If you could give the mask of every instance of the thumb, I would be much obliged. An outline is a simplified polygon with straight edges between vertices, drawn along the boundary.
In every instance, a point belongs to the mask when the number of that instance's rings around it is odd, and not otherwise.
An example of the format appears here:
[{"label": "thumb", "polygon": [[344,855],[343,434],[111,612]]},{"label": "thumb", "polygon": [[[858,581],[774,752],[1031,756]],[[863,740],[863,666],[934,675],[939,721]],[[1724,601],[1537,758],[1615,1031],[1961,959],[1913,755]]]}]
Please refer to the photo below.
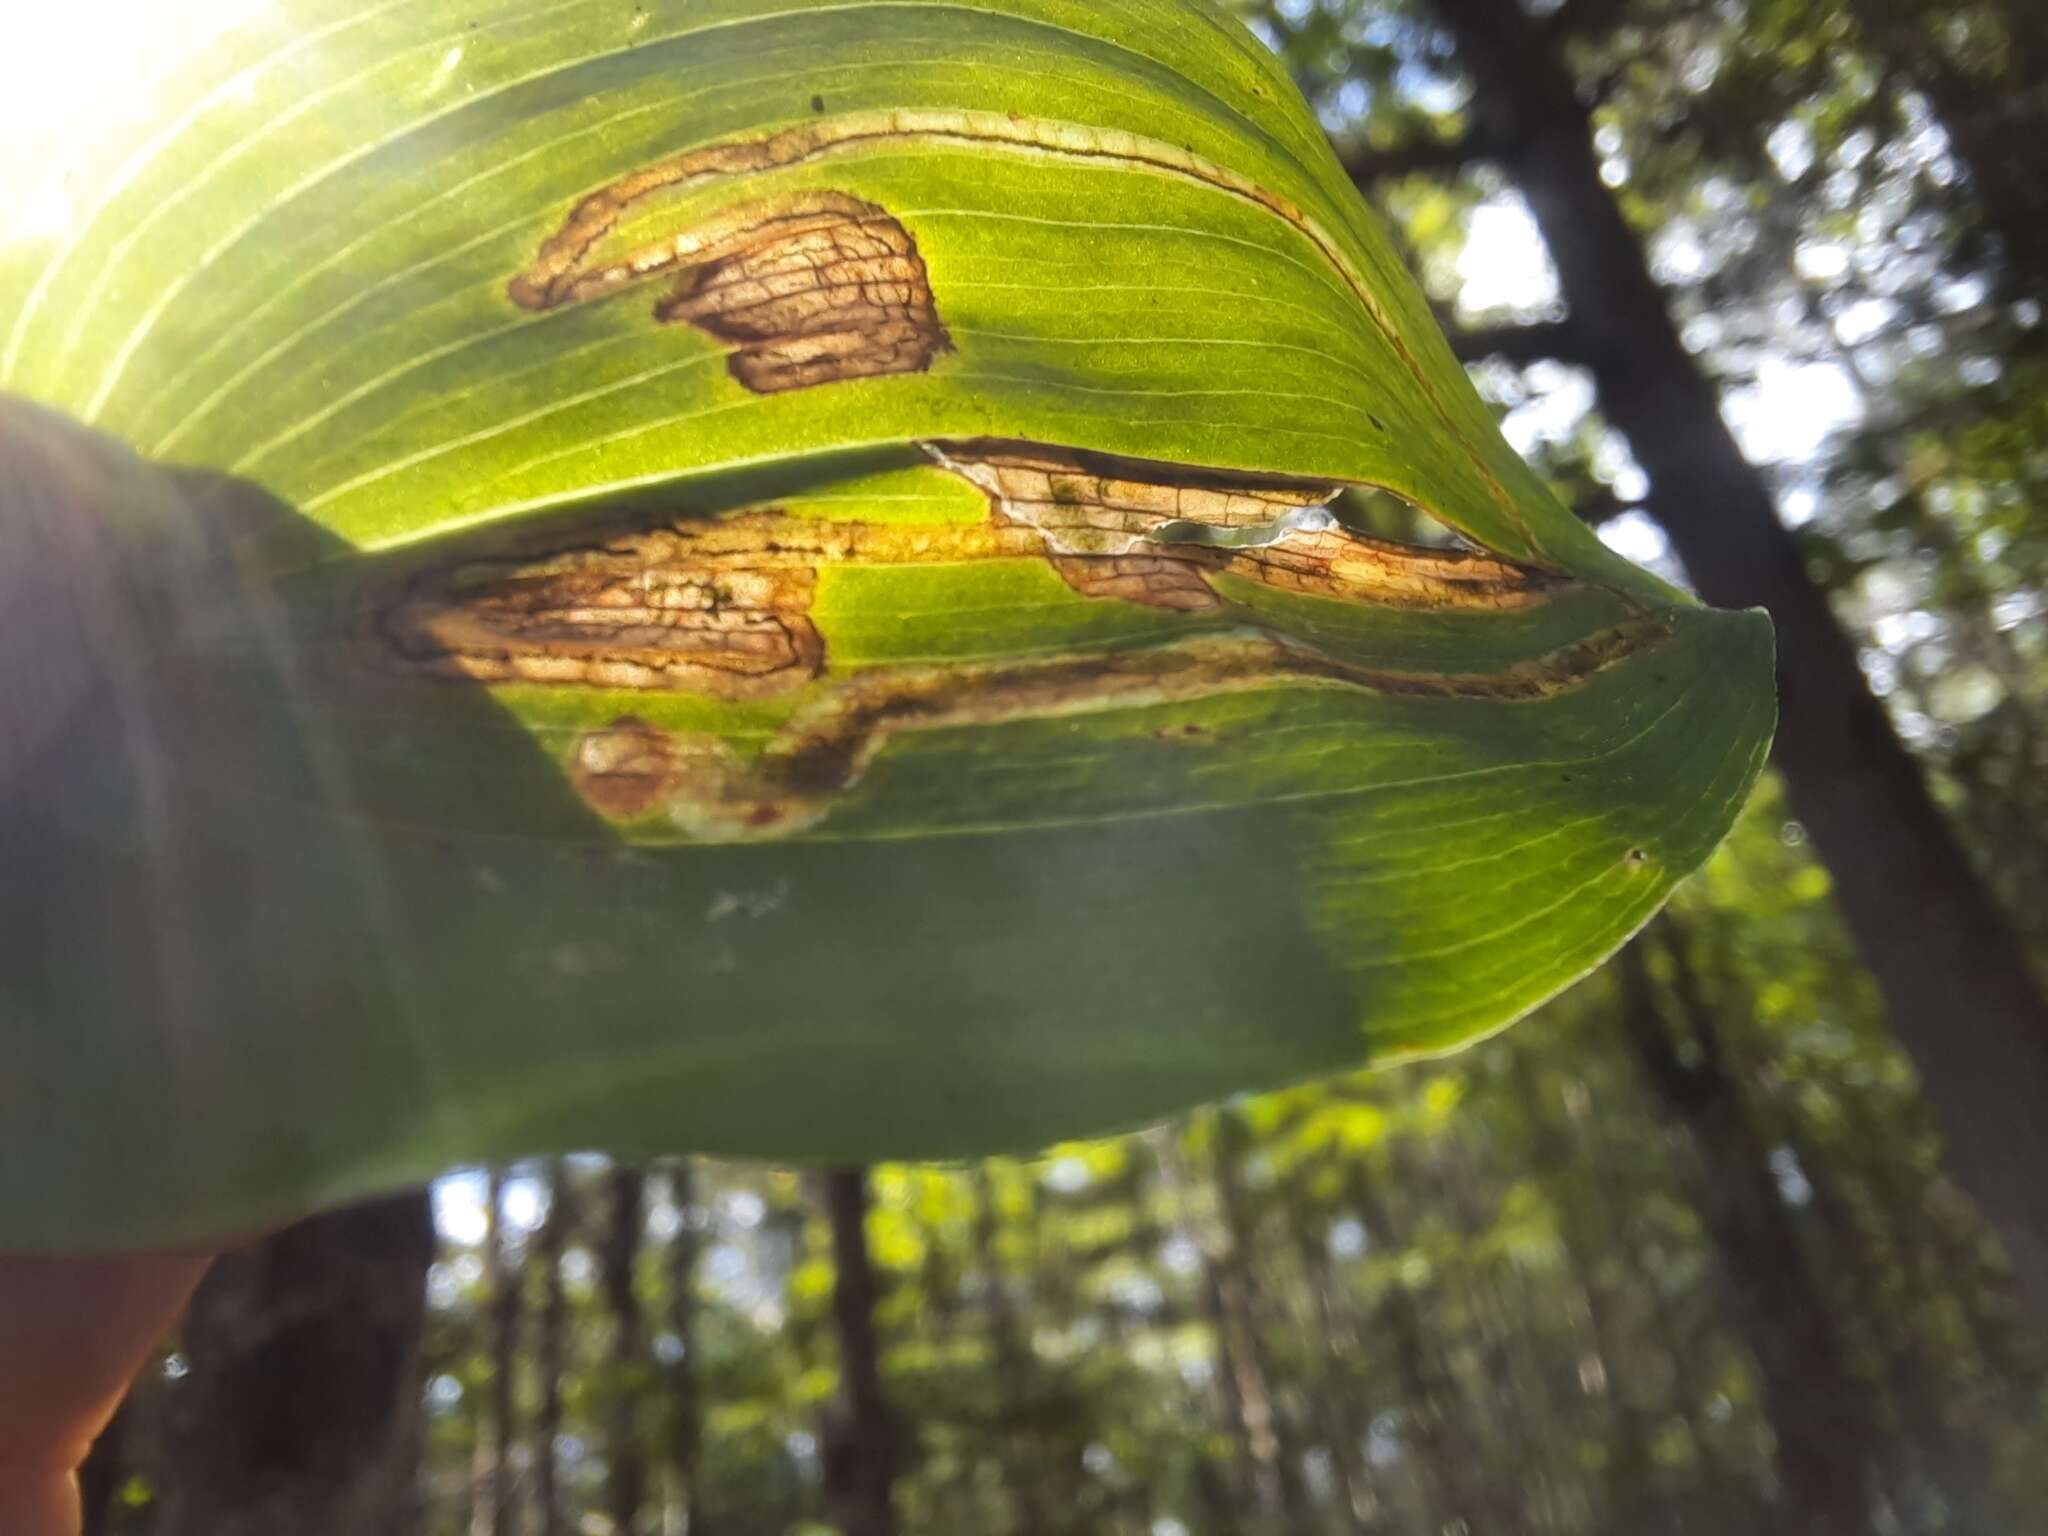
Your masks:
[{"label": "thumb", "polygon": [[153,1253],[63,1257],[0,1254],[0,1530],[15,1536],[74,1536],[79,1517],[75,1476],[94,1439],[110,1420],[129,1382],[182,1309],[211,1260],[205,1254]]}]

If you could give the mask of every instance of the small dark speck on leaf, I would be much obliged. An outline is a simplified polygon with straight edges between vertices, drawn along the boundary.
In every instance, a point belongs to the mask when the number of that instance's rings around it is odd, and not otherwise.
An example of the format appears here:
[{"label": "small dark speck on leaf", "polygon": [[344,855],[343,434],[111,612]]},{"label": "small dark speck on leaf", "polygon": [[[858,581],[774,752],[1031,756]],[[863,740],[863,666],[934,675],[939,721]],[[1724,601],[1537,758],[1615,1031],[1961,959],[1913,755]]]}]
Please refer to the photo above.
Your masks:
[{"label": "small dark speck on leaf", "polygon": [[825,110],[825,102],[823,96],[815,94],[810,99],[810,109],[815,114],[822,114]]},{"label": "small dark speck on leaf", "polygon": [[1648,864],[1648,854],[1641,848],[1631,848],[1625,856],[1624,862],[1632,869],[1639,869]]},{"label": "small dark speck on leaf", "polygon": [[1375,430],[1383,434],[1388,431],[1385,422],[1375,414],[1368,413],[1368,419]]}]

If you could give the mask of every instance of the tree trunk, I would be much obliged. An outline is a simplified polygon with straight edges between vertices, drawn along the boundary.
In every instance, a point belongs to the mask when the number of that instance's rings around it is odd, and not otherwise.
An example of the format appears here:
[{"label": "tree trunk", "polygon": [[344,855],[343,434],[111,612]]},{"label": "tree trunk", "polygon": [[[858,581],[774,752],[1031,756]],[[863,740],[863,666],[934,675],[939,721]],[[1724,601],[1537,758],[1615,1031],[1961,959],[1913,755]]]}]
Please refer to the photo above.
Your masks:
[{"label": "tree trunk", "polygon": [[539,1377],[540,1399],[535,1429],[536,1492],[541,1536],[563,1536],[565,1526],[557,1475],[557,1448],[561,1432],[564,1349],[568,1310],[562,1270],[562,1255],[574,1218],[567,1169],[558,1158],[549,1169],[550,1198],[546,1219],[535,1239],[534,1261],[543,1275],[543,1297],[535,1365]]},{"label": "tree trunk", "polygon": [[1262,1530],[1300,1530],[1306,1522],[1307,1504],[1297,1449],[1289,1443],[1288,1426],[1275,1399],[1273,1377],[1260,1326],[1257,1279],[1250,1257],[1255,1241],[1240,1179],[1240,1162],[1247,1133],[1238,1117],[1224,1109],[1216,1113],[1212,1173],[1221,1223],[1220,1240],[1204,1246],[1205,1292],[1218,1337],[1220,1362],[1227,1379],[1227,1395],[1241,1421],[1239,1439],[1246,1493]]},{"label": "tree trunk", "polygon": [[831,1232],[835,1277],[832,1307],[838,1346],[840,1391],[825,1424],[824,1462],[826,1493],[831,1519],[845,1536],[890,1536],[893,1526],[891,1495],[896,1459],[896,1428],[881,1389],[878,1340],[874,1320],[877,1288],[864,1229],[868,1203],[866,1170],[858,1166],[828,1170],[821,1179],[822,1198]]},{"label": "tree trunk", "polygon": [[1811,580],[1759,474],[1743,458],[1719,411],[1717,392],[1684,348],[1636,239],[1599,175],[1588,114],[1542,31],[1516,0],[1434,0],[1476,88],[1476,107],[1524,191],[1558,270],[1582,360],[1593,370],[1603,407],[1654,482],[1652,506],[1703,598],[1726,607],[1766,606],[1777,626],[1781,715],[1774,753],[1796,812],[1834,876],[1837,902],[1882,992],[1892,1024],[1942,1121],[1957,1174],[2001,1233],[2021,1282],[2039,1309],[2048,1312],[2048,1152],[2048,1011],[2013,932],[1971,867],[1858,666],[1853,648]]},{"label": "tree trunk", "polygon": [[678,1355],[668,1374],[671,1408],[668,1456],[673,1498],[689,1536],[710,1536],[698,1487],[703,1414],[698,1373],[695,1284],[702,1229],[695,1215],[695,1169],[688,1160],[678,1160],[670,1169],[671,1199],[679,1218],[670,1248],[670,1327],[678,1343]]},{"label": "tree trunk", "polygon": [[491,1536],[511,1536],[516,1519],[512,1479],[512,1450],[515,1436],[514,1399],[519,1301],[519,1276],[508,1271],[503,1220],[504,1177],[501,1170],[493,1169],[489,1175],[483,1257],[487,1305],[491,1331],[492,1367],[488,1408],[488,1473],[481,1504],[472,1527]]},{"label": "tree trunk", "polygon": [[601,1255],[601,1281],[612,1323],[611,1355],[608,1372],[605,1503],[616,1536],[636,1536],[645,1499],[646,1465],[640,1418],[645,1362],[645,1326],[635,1278],[644,1221],[644,1172],[636,1167],[621,1165],[612,1168],[607,1181],[609,1208]]},{"label": "tree trunk", "polygon": [[1473,1173],[1469,1139],[1451,1125],[1436,1134],[1397,1139],[1389,1146],[1390,1187],[1400,1199],[1449,1219],[1459,1253],[1437,1265],[1428,1289],[1430,1312],[1425,1335],[1436,1376],[1448,1386],[1445,1401],[1461,1418],[1466,1447],[1467,1505],[1480,1511],[1472,1520],[1475,1530],[1510,1535],[1538,1530],[1548,1517],[1541,1473],[1544,1416],[1527,1412],[1525,1405],[1542,1401],[1541,1372],[1529,1370],[1524,1330],[1500,1298],[1499,1265],[1482,1262],[1467,1248],[1478,1241],[1491,1216]]},{"label": "tree trunk", "polygon": [[1191,1174],[1182,1157],[1178,1132],[1164,1129],[1153,1139],[1157,1166],[1168,1191],[1174,1226],[1199,1252],[1198,1304],[1212,1340],[1213,1376],[1223,1436],[1230,1449],[1228,1478],[1217,1464],[1205,1457],[1200,1492],[1216,1530],[1236,1534],[1246,1525],[1247,1513],[1254,1525],[1264,1525],[1277,1505],[1277,1498],[1266,1497],[1274,1490],[1260,1488],[1260,1449],[1254,1439],[1259,1407],[1247,1404],[1245,1375],[1239,1370],[1232,1310],[1215,1257],[1216,1239],[1193,1212]]},{"label": "tree trunk", "polygon": [[[1717,1030],[1682,969],[1675,990],[1697,1057],[1688,1065],[1671,1041],[1639,939],[1617,961],[1623,1025],[1649,1087],[1693,1140],[1702,1167],[1694,1198],[1732,1297],[1734,1315],[1761,1372],[1768,1415],[1777,1443],[1778,1471],[1800,1536],[1864,1536],[1874,1528],[1868,1491],[1871,1475],[1885,1463],[1883,1438],[1870,1418],[1867,1391],[1851,1371],[1824,1292],[1815,1279],[1782,1199],[1769,1158],[1722,1058]],[[1683,967],[1683,954],[1673,945],[1674,962]]]},{"label": "tree trunk", "polygon": [[391,1536],[414,1525],[420,1424],[419,1358],[426,1274],[434,1253],[434,1230],[426,1194],[412,1193],[310,1219],[216,1263],[188,1310],[181,1339],[188,1372],[169,1401],[169,1465],[176,1472],[156,1531],[163,1536]]},{"label": "tree trunk", "polygon": [[[1401,1434],[1413,1453],[1411,1461],[1429,1530],[1490,1533],[1499,1528],[1488,1520],[1487,1502],[1470,1487],[1470,1477],[1482,1470],[1472,1440],[1452,1419],[1457,1406],[1430,1353],[1417,1298],[1400,1276],[1386,1276],[1374,1321],[1390,1344],[1402,1404]],[[1371,1248],[1391,1253],[1400,1251],[1401,1242],[1375,1186],[1375,1175],[1362,1156],[1352,1159],[1347,1182],[1348,1203],[1365,1226]]]},{"label": "tree trunk", "polygon": [[[1941,1372],[1931,1367],[1919,1345],[1941,1305],[1941,1298],[1926,1289],[1918,1273],[1919,1245],[1912,1214],[1865,1178],[1856,1181],[1887,1204],[1876,1221],[1864,1222],[1823,1149],[1800,1140],[1795,1150],[1817,1224],[1825,1236],[1826,1263],[1821,1269],[1848,1320],[1844,1327],[1872,1362],[1869,1374],[1882,1386],[1871,1406],[1893,1430],[1894,1453],[1879,1470],[1889,1499],[1895,1509],[1912,1509],[1928,1489],[1936,1489],[1956,1532],[1971,1533],[1996,1530],[1978,1493],[1996,1486],[1990,1466],[1946,1421],[1947,1395]],[[1941,1348],[1954,1348],[1954,1341],[1944,1338]]]},{"label": "tree trunk", "polygon": [[[1617,1317],[1619,1309],[1604,1257],[1627,1234],[1625,1203],[1610,1197],[1600,1148],[1578,1144],[1572,1126],[1554,1113],[1550,1097],[1519,1044],[1507,1048],[1516,1087],[1527,1115],[1538,1179],[1556,1211],[1568,1269],[1576,1282],[1599,1366],[1599,1391],[1607,1410],[1605,1479],[1608,1528],[1648,1535],[1677,1528],[1676,1512],[1660,1490],[1651,1443],[1655,1427],[1637,1397],[1629,1355]],[[1570,1186],[1575,1169],[1592,1175],[1592,1198]]]},{"label": "tree trunk", "polygon": [[1377,1519],[1380,1505],[1365,1460],[1365,1425],[1360,1402],[1346,1372],[1345,1363],[1356,1356],[1360,1347],[1357,1327],[1333,1272],[1326,1234],[1297,1189],[1286,1201],[1287,1214],[1309,1292],[1318,1338],[1315,1407],[1331,1457],[1342,1507],[1340,1529],[1358,1534],[1371,1530]]},{"label": "tree trunk", "polygon": [[1768,1532],[1771,1523],[1756,1481],[1734,1468],[1721,1448],[1707,1406],[1716,1388],[1711,1379],[1702,1377],[1694,1359],[1700,1346],[1701,1326],[1683,1326],[1658,1273],[1669,1264],[1661,1249],[1648,1252],[1629,1251],[1624,1258],[1643,1272],[1645,1293],[1650,1301],[1655,1328],[1670,1364],[1679,1407],[1694,1447],[1702,1487],[1700,1496],[1690,1502],[1691,1527],[1711,1531]]},{"label": "tree trunk", "polygon": [[1003,1447],[1002,1468],[1016,1515],[1015,1528],[1026,1536],[1047,1536],[1051,1529],[1041,1494],[1038,1418],[1035,1409],[1035,1376],[1031,1348],[1024,1336],[997,1247],[998,1218],[993,1180],[985,1164],[974,1170],[976,1217],[973,1231],[975,1259],[985,1286],[987,1327],[993,1360]]}]

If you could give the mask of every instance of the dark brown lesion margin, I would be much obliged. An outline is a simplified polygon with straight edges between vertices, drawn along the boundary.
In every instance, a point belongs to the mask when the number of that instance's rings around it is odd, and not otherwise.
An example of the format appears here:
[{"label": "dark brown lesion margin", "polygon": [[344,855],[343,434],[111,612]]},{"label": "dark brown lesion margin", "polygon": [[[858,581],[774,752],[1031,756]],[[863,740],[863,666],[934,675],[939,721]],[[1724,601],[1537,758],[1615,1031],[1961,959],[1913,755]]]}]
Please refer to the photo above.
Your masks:
[{"label": "dark brown lesion margin", "polygon": [[476,556],[459,564],[425,567],[373,592],[365,618],[379,652],[413,670],[486,682],[520,682],[630,690],[691,692],[723,699],[765,697],[800,687],[824,672],[824,641],[809,614],[816,578],[816,560],[773,558],[771,531],[753,526],[754,538],[701,540],[694,535],[718,524],[671,526],[601,533],[581,528],[574,543]]},{"label": "dark brown lesion margin", "polygon": [[1208,577],[1219,572],[1302,594],[1402,608],[1515,610],[1546,601],[1571,583],[1552,572],[1468,547],[1423,549],[1359,532],[1322,513],[1344,487],[1327,481],[1171,464],[1002,438],[926,444],[934,461],[983,490],[998,528],[1030,529],[1040,537],[1055,570],[1077,591],[1195,613],[1225,606]]},{"label": "dark brown lesion margin", "polygon": [[856,378],[922,372],[951,347],[917,242],[901,222],[877,204],[836,191],[805,192],[728,209],[609,262],[592,264],[581,259],[632,198],[608,190],[581,205],[533,264],[509,283],[508,296],[523,308],[542,310],[598,299],[655,276],[672,275],[673,282],[652,311],[661,324],[687,324],[728,345],[728,371],[745,388],[764,395]]},{"label": "dark brown lesion margin", "polygon": [[571,753],[570,778],[589,805],[613,820],[633,820],[657,814],[701,841],[730,841],[795,834],[821,823],[896,735],[1190,702],[1281,685],[1343,687],[1384,695],[1447,699],[1534,700],[1571,688],[1665,635],[1656,621],[1642,618],[1602,630],[1557,650],[1490,673],[1440,673],[1352,664],[1271,634],[1241,632],[1203,635],[1136,649],[1017,662],[875,669],[844,679],[799,709],[756,756],[745,758],[720,736],[664,731],[635,716],[580,736]]}]

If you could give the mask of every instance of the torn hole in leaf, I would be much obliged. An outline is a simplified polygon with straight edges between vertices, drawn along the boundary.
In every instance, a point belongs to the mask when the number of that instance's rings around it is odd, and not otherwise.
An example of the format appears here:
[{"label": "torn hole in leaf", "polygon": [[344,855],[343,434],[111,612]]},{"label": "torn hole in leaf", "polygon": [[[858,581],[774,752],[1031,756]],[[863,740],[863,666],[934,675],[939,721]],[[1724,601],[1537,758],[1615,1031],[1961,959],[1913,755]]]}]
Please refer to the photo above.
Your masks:
[{"label": "torn hole in leaf", "polygon": [[[1307,594],[1411,608],[1516,608],[1546,600],[1563,582],[1560,577],[1480,551],[1418,512],[1404,521],[1407,533],[1443,531],[1443,544],[1427,544],[1360,531],[1342,514],[1349,489],[1328,483],[1151,461],[1007,440],[926,443],[933,460],[983,490],[997,525],[1027,527],[1042,536],[1062,578],[1077,590],[1193,612],[1222,605],[1206,573],[1220,572]],[[1407,511],[1407,504],[1387,493],[1369,493]]]},{"label": "torn hole in leaf", "polygon": [[1354,486],[1344,488],[1330,506],[1335,518],[1346,527],[1377,538],[1422,549],[1441,550],[1471,550],[1473,543],[1419,506],[1393,492],[1378,487]]}]

